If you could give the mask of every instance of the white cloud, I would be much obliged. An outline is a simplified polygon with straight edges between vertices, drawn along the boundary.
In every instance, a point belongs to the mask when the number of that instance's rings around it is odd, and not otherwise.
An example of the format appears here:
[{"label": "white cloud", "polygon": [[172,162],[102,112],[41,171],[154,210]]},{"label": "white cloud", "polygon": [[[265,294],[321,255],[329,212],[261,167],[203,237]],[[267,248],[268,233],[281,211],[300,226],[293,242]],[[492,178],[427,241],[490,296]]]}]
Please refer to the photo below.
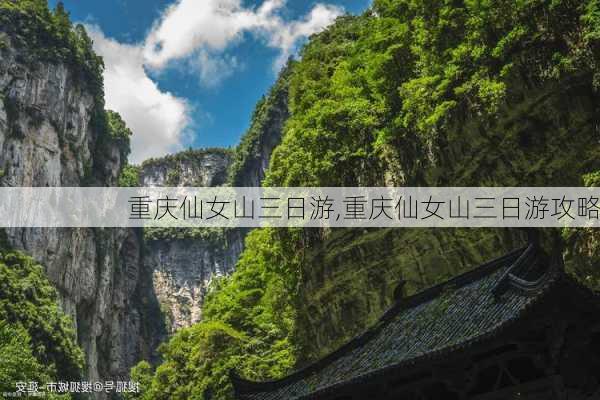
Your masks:
[{"label": "white cloud", "polygon": [[308,37],[313,34],[321,31],[335,20],[343,11],[337,7],[327,5],[317,4],[303,20],[299,21],[293,21],[287,24],[279,20],[276,27],[268,33],[269,44],[273,47],[280,49],[281,53],[275,64],[276,68],[280,68],[290,55],[296,51],[297,44],[300,40]]},{"label": "white cloud", "polygon": [[219,85],[224,80],[234,74],[234,72],[244,67],[242,63],[235,56],[214,54],[206,50],[200,50],[198,53],[196,58],[192,60],[191,65],[194,68],[198,71],[200,82],[204,87],[213,88]]},{"label": "white cloud", "polygon": [[244,65],[236,57],[225,54],[228,47],[242,40],[246,32],[265,41],[265,45],[279,50],[280,54],[275,63],[275,68],[280,68],[302,39],[323,29],[342,13],[342,9],[333,6],[318,4],[303,18],[293,21],[285,21],[280,14],[287,0],[265,0],[258,8],[243,7],[241,0],[178,0],[168,7],[156,22],[143,42],[135,45],[123,44],[105,36],[97,26],[87,26],[96,52],[104,57],[106,69],[104,74],[106,103],[107,107],[120,113],[134,134],[132,138],[132,162],[138,163],[147,158],[159,156],[182,149],[192,121],[189,102],[170,93],[162,91],[146,72],[146,67],[158,72],[181,61],[197,74],[202,87],[215,87]]},{"label": "white cloud", "polygon": [[247,32],[265,37],[268,45],[281,50],[283,59],[293,52],[299,40],[323,29],[342,13],[342,9],[333,6],[320,4],[315,5],[309,14],[299,21],[286,21],[277,13],[285,7],[286,0],[266,0],[257,8],[244,8],[239,0],[179,0],[166,10],[150,32],[144,45],[144,56],[149,66],[158,69],[166,68],[170,62],[188,57],[199,51],[215,53],[223,50],[232,43],[240,39],[243,33]]},{"label": "white cloud", "polygon": [[184,58],[200,48],[223,49],[250,23],[248,15],[241,11],[238,0],[181,0],[167,8],[148,36],[144,48],[144,55],[149,65],[156,68],[164,68],[169,61]]},{"label": "white cloud", "polygon": [[133,133],[130,160],[135,163],[139,163],[145,159],[180,150],[183,146],[185,128],[190,124],[190,108],[186,100],[176,97],[168,92],[162,92],[146,73],[143,66],[143,52],[141,47],[133,45],[122,44],[105,36],[97,27],[87,26],[86,28],[94,42],[94,48],[97,53],[103,56],[105,64],[104,80],[106,108],[119,112]]}]

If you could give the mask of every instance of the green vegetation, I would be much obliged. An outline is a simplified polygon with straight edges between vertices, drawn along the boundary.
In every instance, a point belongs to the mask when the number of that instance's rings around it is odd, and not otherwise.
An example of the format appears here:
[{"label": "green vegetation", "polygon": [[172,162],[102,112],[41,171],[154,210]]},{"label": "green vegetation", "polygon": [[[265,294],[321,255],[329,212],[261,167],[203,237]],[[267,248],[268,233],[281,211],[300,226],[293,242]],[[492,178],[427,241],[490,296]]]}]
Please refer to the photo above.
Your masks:
[{"label": "green vegetation", "polygon": [[163,228],[159,227],[144,228],[144,240],[148,241],[157,240],[179,240],[188,239],[199,240],[215,244],[226,244],[225,240],[228,232],[227,228],[175,228],[167,227]]},{"label": "green vegetation", "polygon": [[[168,184],[180,182],[180,162],[200,162],[209,154],[219,154],[234,161],[227,180],[234,186],[243,182],[245,170],[256,167],[272,124],[279,118],[286,120],[283,138],[273,154],[264,184],[277,186],[432,185],[600,185],[600,152],[597,136],[600,77],[600,2],[596,0],[441,0],[374,0],[372,8],[361,16],[346,16],[310,40],[302,51],[301,61],[291,62],[269,94],[256,106],[251,125],[236,152],[228,149],[190,150],[160,159],[148,160],[141,167],[166,166]],[[249,379],[276,378],[328,352],[372,324],[391,301],[396,282],[403,279],[410,294],[518,245],[523,238],[509,230],[358,230],[310,231],[266,229],[253,231],[246,237],[246,248],[232,276],[215,281],[205,303],[202,322],[175,334],[161,349],[163,361],[155,370],[144,361],[132,370],[132,376],[143,384],[143,393],[128,399],[198,399],[208,392],[216,399],[231,399],[228,371],[234,369]],[[58,311],[56,292],[45,278],[42,268],[18,252],[3,250],[0,255],[0,390],[12,391],[14,380],[78,379],[83,363],[69,320]],[[93,52],[91,40],[81,25],[73,27],[61,3],[51,12],[44,0],[0,0],[0,52],[34,68],[40,62],[68,65],[77,84],[94,95],[95,164],[85,166],[91,184],[113,157],[111,150],[117,145],[123,161],[129,153],[129,130],[117,113],[104,110],[102,60]],[[597,266],[600,259],[600,240],[594,231],[584,229],[563,231],[567,269],[589,286],[600,288]],[[146,239],[184,238],[220,241],[229,231],[157,229],[145,231]],[[33,125],[41,123],[40,115],[3,92],[2,97],[12,135],[21,135],[15,122],[20,112],[27,112]],[[119,186],[139,186],[140,167],[128,166],[120,173]]]},{"label": "green vegetation", "polygon": [[119,176],[118,185],[120,187],[140,187],[140,176],[139,178],[140,171],[140,167],[133,165],[126,165],[122,170]]},{"label": "green vegetation", "polygon": [[295,278],[298,259],[285,256],[293,249],[285,249],[277,231],[266,229],[253,231],[247,238],[248,251],[244,253],[233,276],[216,281],[206,299],[204,308],[203,321],[189,328],[178,331],[171,340],[159,348],[164,361],[153,373],[144,362],[133,369],[139,382],[148,382],[140,399],[178,399],[201,398],[203,393],[210,392],[217,398],[232,398],[231,387],[228,380],[228,371],[234,368],[250,377],[258,379],[273,376],[281,376],[295,364],[295,355],[291,345],[294,316],[290,295],[296,285]]},{"label": "green vegetation", "polygon": [[[581,228],[573,229],[566,228],[562,231],[566,249],[564,257],[566,269],[584,284],[599,292],[600,290],[600,270],[597,265],[600,265],[600,233],[598,229],[592,228]],[[600,187],[600,170],[583,175],[583,180],[584,186],[595,187]]]},{"label": "green vegetation", "polygon": [[148,393],[148,389],[152,383],[151,381],[152,367],[148,362],[142,361],[135,366],[131,371],[131,379],[135,382],[139,382],[140,386],[140,393],[125,393],[123,397],[127,400],[138,399],[138,398],[151,400],[150,399],[147,393]]},{"label": "green vegetation", "polygon": [[[371,10],[359,17],[344,16],[322,33],[313,36],[289,71],[289,115],[281,144],[274,151],[265,181],[266,186],[445,185],[595,185],[600,158],[596,126],[599,82],[600,6],[598,0],[455,1],[375,0]],[[174,399],[195,397],[207,390],[217,399],[232,398],[226,372],[231,367],[252,380],[278,377],[329,352],[373,323],[391,301],[397,281],[406,280],[409,293],[422,289],[523,243],[521,235],[511,230],[336,230],[329,232],[274,230],[255,230],[247,237],[246,248],[234,274],[216,283],[205,304],[203,323],[177,333],[162,349],[164,361],[153,373],[145,364],[139,368],[147,385],[144,399]],[[579,234],[576,240],[565,239],[570,270],[594,285],[591,261],[598,259],[598,239]],[[234,165],[243,166],[256,150],[267,98],[258,104],[248,136],[243,141]],[[229,178],[235,183],[238,169]]]},{"label": "green vegetation", "polygon": [[[449,159],[463,141],[474,147],[483,144],[481,131],[508,127],[498,126],[501,118],[515,112],[527,114],[535,107],[533,102],[543,100],[549,91],[566,91],[584,85],[589,92],[598,82],[597,22],[597,4],[593,1],[574,2],[568,1],[484,1],[446,2],[385,0],[374,2],[373,9],[378,16],[346,17],[311,41],[302,51],[302,60],[295,69],[290,86],[290,107],[292,112],[283,142],[274,153],[267,180],[269,185],[344,185],[381,183],[386,173],[400,184],[446,184],[456,180],[460,160]],[[510,133],[503,130],[494,139],[513,151],[513,145],[524,149],[525,137],[514,138],[517,143],[510,143]],[[520,136],[532,135],[543,125],[523,114]],[[471,133],[462,128],[470,119],[478,122]],[[471,173],[466,179],[483,184],[480,176]],[[483,156],[487,159],[498,157],[486,148]],[[528,162],[522,167],[532,170],[535,162]],[[528,109],[519,110],[512,106],[520,103]],[[550,156],[542,149],[543,157]]]},{"label": "green vegetation", "polygon": [[[85,184],[94,183],[94,178],[104,178],[96,175],[103,173],[107,160],[111,158],[110,148],[115,145],[119,148],[121,159],[125,160],[130,151],[129,140],[131,133],[117,113],[105,110],[103,80],[104,62],[93,50],[92,41],[82,24],[73,26],[62,3],[58,3],[54,11],[48,10],[47,0],[0,0],[0,32],[3,52],[14,48],[16,60],[34,69],[42,62],[65,65],[70,69],[72,79],[84,90],[91,94],[94,99],[92,125],[95,129],[97,142],[95,158],[95,165],[89,167],[84,180]],[[25,109],[19,101],[4,94],[3,99],[7,112],[12,135],[20,136],[19,128],[14,122],[21,111],[27,114],[32,125],[37,126],[41,123],[42,117],[36,109]]]},{"label": "green vegetation", "polygon": [[121,158],[125,161],[130,152],[130,137],[132,134],[131,130],[127,127],[120,115],[116,111],[106,110],[106,117],[107,131],[113,143],[117,143],[121,154]]},{"label": "green vegetation", "polygon": [[41,384],[59,381],[80,380],[83,363],[83,354],[76,343],[71,321],[61,312],[57,303],[57,293],[47,279],[41,266],[35,264],[31,258],[14,251],[2,250],[0,254],[0,355],[0,392],[16,392],[16,381],[35,381]]},{"label": "green vegetation", "polygon": [[590,173],[586,174],[582,177],[584,186],[593,187],[600,187],[600,171]]},{"label": "green vegetation", "polygon": [[120,139],[128,142],[129,138],[132,134],[131,130],[127,126],[118,113],[114,111],[108,110],[107,113],[107,117],[108,131],[111,137],[115,139]]},{"label": "green vegetation", "polygon": [[360,17],[345,17],[321,34],[314,37],[302,52],[302,61],[295,65],[290,82],[289,108],[291,112],[282,142],[274,151],[265,182],[265,186],[343,186],[369,182],[359,180],[358,173],[377,175],[381,170],[374,155],[373,143],[375,139],[373,135],[379,127],[383,126],[381,96],[372,96],[368,86],[373,80],[366,77],[380,63],[378,54],[364,51],[372,42],[371,32],[380,36],[375,43],[382,49],[401,40],[395,28],[374,30],[378,28],[380,18]]},{"label": "green vegetation", "polygon": [[248,180],[246,175],[250,172],[254,172],[262,168],[261,159],[264,155],[265,147],[275,146],[280,141],[280,132],[270,132],[277,127],[278,120],[284,121],[288,118],[287,105],[289,82],[294,63],[291,59],[281,72],[276,82],[267,94],[255,106],[248,131],[243,135],[240,143],[235,150],[233,163],[229,169],[228,184],[234,187],[247,185]]},{"label": "green vegetation", "polygon": [[9,36],[11,44],[18,49],[27,49],[18,55],[27,63],[43,62],[62,63],[70,66],[82,84],[84,84],[101,98],[103,94],[103,85],[102,74],[104,66],[101,57],[95,54],[92,48],[92,42],[82,25],[72,26],[68,14],[60,1],[54,11],[49,11],[46,0],[0,0],[0,30]]},{"label": "green vegetation", "polygon": [[[100,133],[97,139],[95,150],[94,165],[90,166],[90,172],[87,176],[87,183],[94,183],[93,178],[106,183],[107,179],[101,175],[106,171],[106,166],[114,162],[114,155],[112,150],[116,147],[119,152],[119,161],[122,169],[127,167],[127,158],[130,152],[130,137],[132,133],[118,113],[110,110],[103,110],[103,96],[101,103],[97,102],[96,104],[102,104],[102,108],[96,110],[93,117],[93,121],[96,131]],[[135,179],[133,171],[130,167],[125,175],[124,179]],[[123,171],[119,171],[119,175],[116,184],[125,183],[130,181],[121,181]]]}]

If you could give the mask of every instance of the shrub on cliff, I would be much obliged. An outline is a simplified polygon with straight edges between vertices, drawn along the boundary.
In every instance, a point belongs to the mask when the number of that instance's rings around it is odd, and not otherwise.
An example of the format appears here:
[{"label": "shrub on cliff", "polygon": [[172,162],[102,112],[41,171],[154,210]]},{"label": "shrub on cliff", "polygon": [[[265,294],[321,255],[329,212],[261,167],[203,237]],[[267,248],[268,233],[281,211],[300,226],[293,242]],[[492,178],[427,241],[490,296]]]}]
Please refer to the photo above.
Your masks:
[{"label": "shrub on cliff", "polygon": [[76,342],[72,321],[59,310],[57,292],[47,279],[42,267],[38,265],[29,257],[15,251],[0,250],[0,392],[5,391],[10,392],[15,391],[15,379],[26,382],[34,381],[43,386],[50,381],[57,382],[57,380],[67,381],[80,379],[83,365],[83,354]]},{"label": "shrub on cliff", "polygon": [[81,81],[98,93],[103,93],[103,83],[102,74],[104,65],[101,57],[95,54],[92,48],[92,42],[82,25],[73,26],[61,2],[53,12],[49,10],[46,0],[0,0],[0,31],[4,32],[10,36],[13,45],[20,49],[27,49],[19,55],[26,61],[32,62],[41,61],[57,63],[62,62],[72,67],[74,72],[81,77]]},{"label": "shrub on cliff", "polygon": [[[85,184],[93,182],[94,174],[101,174],[105,160],[110,157],[108,150],[111,145],[117,145],[120,151],[122,160],[126,158],[130,151],[129,137],[131,133],[117,113],[105,110],[103,77],[104,65],[103,58],[93,51],[93,44],[83,25],[73,25],[61,1],[52,12],[49,8],[46,0],[0,0],[0,54],[12,47],[16,50],[17,61],[35,66],[39,63],[64,64],[68,66],[76,83],[94,97],[94,107],[91,123],[97,134],[97,164],[89,167]],[[22,111],[13,105],[14,112]]]}]

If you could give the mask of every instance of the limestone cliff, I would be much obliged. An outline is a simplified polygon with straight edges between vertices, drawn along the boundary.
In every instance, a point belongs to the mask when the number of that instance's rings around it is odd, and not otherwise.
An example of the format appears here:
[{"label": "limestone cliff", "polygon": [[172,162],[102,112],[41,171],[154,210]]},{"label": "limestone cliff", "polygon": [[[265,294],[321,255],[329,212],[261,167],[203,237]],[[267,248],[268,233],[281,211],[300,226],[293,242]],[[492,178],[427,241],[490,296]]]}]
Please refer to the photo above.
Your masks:
[{"label": "limestone cliff", "polygon": [[232,157],[232,151],[225,149],[216,148],[212,149],[190,150],[178,153],[161,158],[147,160],[142,164],[140,172],[140,185],[148,187],[161,186],[186,186],[209,187],[223,185],[226,179],[228,170]]},{"label": "limestone cliff", "polygon": [[[168,334],[201,319],[201,306],[208,286],[213,278],[231,273],[243,248],[246,230],[192,230],[82,229],[10,229],[6,233],[10,245],[32,256],[43,265],[49,278],[58,291],[61,306],[74,322],[78,341],[85,354],[85,378],[90,381],[127,379],[131,366],[142,359],[157,360],[156,348]],[[72,27],[62,6],[52,13],[43,1],[22,2],[0,2],[0,186],[117,186],[129,150],[128,131],[112,132],[108,120],[119,116],[104,110],[102,82],[102,60],[92,52],[91,41],[82,26]],[[283,125],[287,117],[287,81],[284,77],[257,107],[251,130],[247,133],[240,151],[221,149],[191,150],[158,159],[148,160],[139,167],[138,183],[143,186],[216,186],[233,183],[242,186],[252,186],[261,183],[272,150],[280,141]]]},{"label": "limestone cliff", "polygon": [[152,272],[153,289],[160,303],[165,319],[168,332],[172,333],[180,328],[189,326],[201,319],[201,309],[205,295],[211,280],[217,277],[228,275],[232,272],[243,247],[243,233],[237,229],[223,232],[212,232],[207,237],[163,238],[159,238],[146,240],[143,259],[145,267]]},{"label": "limestone cliff", "polygon": [[[30,50],[15,44],[12,35],[0,34],[2,39],[0,62],[0,165],[2,186],[55,186],[114,185],[126,156],[121,139],[112,138],[97,126],[99,99],[87,82],[67,63],[41,61],[31,56]],[[142,301],[152,302],[137,295],[141,278],[139,266],[140,248],[139,232],[123,229],[11,229],[7,233],[11,245],[28,253],[45,266],[47,275],[59,291],[62,308],[71,316],[76,325],[78,340],[86,355],[85,373],[90,381],[127,377],[130,366],[149,350],[142,333],[144,314]]]},{"label": "limestone cliff", "polygon": [[[240,230],[202,229],[146,229],[144,236],[143,267],[151,274],[153,285],[152,291],[157,296],[167,328],[167,332],[171,333],[182,327],[186,327],[200,320],[203,298],[213,277],[227,275],[232,272],[238,257],[243,248],[244,231]],[[218,186],[224,184],[231,161],[231,152],[224,149],[207,149],[205,150],[191,150],[144,162],[140,168],[139,178],[141,186]]]}]

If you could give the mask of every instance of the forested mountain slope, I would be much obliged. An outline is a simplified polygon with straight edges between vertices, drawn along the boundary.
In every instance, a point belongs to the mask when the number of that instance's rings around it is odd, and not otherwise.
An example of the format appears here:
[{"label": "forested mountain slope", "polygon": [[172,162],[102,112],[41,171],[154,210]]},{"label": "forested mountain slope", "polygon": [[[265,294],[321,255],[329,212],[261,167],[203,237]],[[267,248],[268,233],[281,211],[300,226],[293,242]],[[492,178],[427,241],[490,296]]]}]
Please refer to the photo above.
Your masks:
[{"label": "forested mountain slope", "polygon": [[[323,33],[313,36],[290,71],[289,114],[281,144],[274,150],[264,184],[274,186],[441,185],[598,185],[600,166],[599,123],[600,89],[600,4],[596,0],[456,1],[375,0],[371,9],[360,17],[342,17]],[[524,241],[521,233],[510,230],[356,230],[308,231],[255,229],[246,239],[246,248],[233,275],[215,284],[203,308],[204,322],[179,332],[162,349],[164,361],[154,372],[148,364],[139,364],[132,375],[145,383],[144,399],[232,398],[227,373],[232,367],[249,379],[277,378],[329,352],[374,322],[391,301],[398,281],[405,280],[408,295],[515,247]],[[598,235],[589,230],[544,232],[561,240],[568,269],[592,287],[598,282]]]}]

